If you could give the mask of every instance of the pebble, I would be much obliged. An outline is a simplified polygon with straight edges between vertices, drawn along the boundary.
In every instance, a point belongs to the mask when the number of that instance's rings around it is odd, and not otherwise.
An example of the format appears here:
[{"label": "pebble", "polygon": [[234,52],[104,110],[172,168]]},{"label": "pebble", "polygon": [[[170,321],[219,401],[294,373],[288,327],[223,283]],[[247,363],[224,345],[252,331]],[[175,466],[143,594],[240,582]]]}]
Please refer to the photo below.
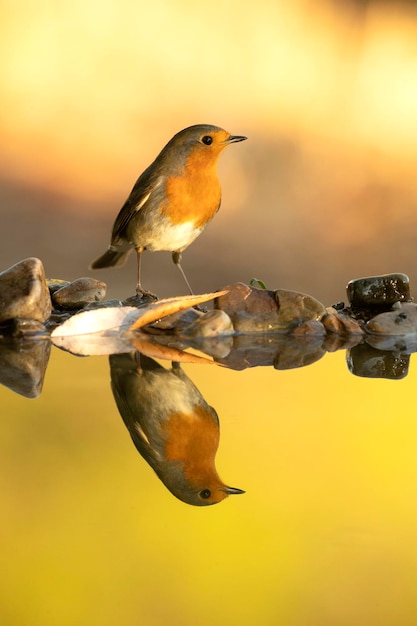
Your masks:
[{"label": "pebble", "polygon": [[214,337],[233,334],[234,330],[232,322],[229,316],[224,311],[218,310],[213,310],[205,313],[199,317],[181,332],[182,336],[187,337],[200,337],[205,338],[210,337]]},{"label": "pebble", "polygon": [[88,277],[81,277],[52,292],[52,301],[55,306],[70,310],[77,310],[91,303],[103,301],[106,294],[107,286],[104,282]]},{"label": "pebble", "polygon": [[352,307],[373,307],[390,306],[398,301],[405,302],[411,302],[409,282],[409,278],[404,274],[399,273],[397,274],[388,274],[368,277],[351,280],[346,287],[348,299]]},{"label": "pebble", "polygon": [[398,303],[393,306],[391,311],[378,314],[365,324],[365,331],[370,334],[391,335],[399,336],[404,335],[408,335],[417,333],[417,305],[413,303]]},{"label": "pebble", "polygon": [[43,264],[39,259],[33,257],[22,260],[11,267],[0,273],[0,322],[18,318],[31,319],[42,323],[48,320],[52,309],[50,293],[47,286]]},{"label": "pebble", "polygon": [[364,334],[364,331],[358,322],[347,315],[338,311],[333,307],[328,307],[326,310],[326,314],[323,318],[323,325],[327,332],[339,334]]}]

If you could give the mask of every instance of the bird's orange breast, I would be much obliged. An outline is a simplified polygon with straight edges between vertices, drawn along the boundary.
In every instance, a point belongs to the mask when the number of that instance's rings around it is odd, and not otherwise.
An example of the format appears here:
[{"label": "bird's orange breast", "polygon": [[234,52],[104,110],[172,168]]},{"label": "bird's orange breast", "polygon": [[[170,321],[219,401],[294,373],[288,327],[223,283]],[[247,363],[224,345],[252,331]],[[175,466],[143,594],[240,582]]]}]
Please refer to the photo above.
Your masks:
[{"label": "bird's orange breast", "polygon": [[163,213],[175,224],[192,221],[197,229],[202,229],[214,216],[220,206],[221,196],[221,188],[217,173],[217,158],[208,160],[204,154],[197,150],[188,157],[184,169],[180,175],[168,177],[166,184],[166,201],[161,208]]},{"label": "bird's orange breast", "polygon": [[219,443],[219,427],[211,409],[202,405],[197,405],[191,414],[180,412],[173,413],[164,423],[161,428],[166,438],[165,447],[165,455],[167,460],[178,461],[184,464],[188,470],[200,472],[205,468],[212,470],[214,463],[214,459]]}]

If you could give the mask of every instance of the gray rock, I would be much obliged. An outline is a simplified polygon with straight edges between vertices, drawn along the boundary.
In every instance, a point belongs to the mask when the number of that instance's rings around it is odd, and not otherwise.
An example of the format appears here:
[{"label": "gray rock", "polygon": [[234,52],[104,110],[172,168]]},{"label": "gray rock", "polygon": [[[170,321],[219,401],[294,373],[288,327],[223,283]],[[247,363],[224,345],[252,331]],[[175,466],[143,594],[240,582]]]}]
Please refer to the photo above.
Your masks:
[{"label": "gray rock", "polygon": [[53,292],[52,299],[55,306],[69,310],[74,310],[82,308],[91,303],[103,301],[106,294],[107,286],[104,282],[87,277],[77,279]]},{"label": "gray rock", "polygon": [[365,328],[366,333],[384,335],[391,335],[395,336],[408,335],[417,333],[417,305],[413,303],[396,303],[391,310],[377,315],[366,323]]},{"label": "gray rock", "polygon": [[37,321],[44,322],[49,318],[52,308],[50,295],[46,282],[44,268],[42,262],[36,258],[28,258],[17,263],[6,270],[0,273],[0,322],[18,318],[32,319]]},{"label": "gray rock", "polygon": [[389,274],[377,276],[373,276],[351,280],[346,287],[349,301],[352,307],[374,307],[389,306],[399,301],[403,302],[407,302],[411,301],[409,284],[409,278],[404,274],[399,273],[397,274]]}]

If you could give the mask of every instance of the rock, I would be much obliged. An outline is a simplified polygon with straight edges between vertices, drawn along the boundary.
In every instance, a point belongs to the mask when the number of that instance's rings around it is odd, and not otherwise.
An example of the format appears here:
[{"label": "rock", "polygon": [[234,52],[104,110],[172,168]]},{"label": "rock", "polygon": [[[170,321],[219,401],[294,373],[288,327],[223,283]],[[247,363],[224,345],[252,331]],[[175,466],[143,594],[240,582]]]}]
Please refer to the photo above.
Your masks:
[{"label": "rock", "polygon": [[205,313],[198,318],[181,332],[182,336],[187,337],[200,337],[204,338],[211,337],[215,337],[221,335],[228,335],[233,334],[234,330],[231,319],[224,311],[218,310],[212,310]]},{"label": "rock", "polygon": [[325,313],[325,307],[315,299],[310,296],[292,291],[280,290],[274,291],[252,288],[242,283],[237,283],[223,288],[229,292],[215,299],[215,307],[227,313],[231,320],[235,331],[246,333],[279,331],[284,332],[290,332],[305,322],[312,320],[319,321]]},{"label": "rock", "polygon": [[76,310],[84,307],[85,305],[96,302],[101,302],[104,298],[106,294],[107,286],[104,282],[92,278],[85,277],[77,279],[53,292],[52,295],[52,301],[55,306],[69,310]]},{"label": "rock", "polygon": [[223,288],[229,292],[217,298],[214,305],[216,309],[223,311],[227,314],[232,321],[235,331],[248,332],[260,332],[268,330],[276,330],[278,323],[278,316],[277,307],[273,292],[261,289],[253,289],[243,283],[236,283]]},{"label": "rock", "polygon": [[361,327],[358,322],[347,315],[338,311],[333,307],[328,307],[326,310],[326,314],[323,318],[322,322],[326,330],[331,333],[342,334],[364,334],[364,331]]},{"label": "rock", "polygon": [[57,291],[58,290],[69,285],[71,281],[67,281],[62,279],[46,279],[46,281],[49,291],[51,295]]},{"label": "rock", "polygon": [[346,288],[349,301],[352,307],[388,307],[398,301],[405,302],[411,301],[409,285],[409,278],[403,273],[367,277],[349,281]]},{"label": "rock", "polygon": [[393,306],[391,311],[380,313],[366,323],[365,328],[366,333],[386,335],[396,335],[394,336],[414,334],[417,333],[417,305],[413,303],[398,303]]},{"label": "rock", "polygon": [[[176,332],[181,334],[184,329],[196,322],[203,314],[202,312],[194,308],[188,308],[186,309],[162,318],[150,326],[151,328],[160,330]],[[145,331],[146,332],[150,331],[148,326]]]},{"label": "rock", "polygon": [[28,258],[17,263],[0,274],[0,322],[17,318],[32,319],[43,323],[49,318],[52,308],[50,294],[47,286],[43,264],[38,258]]},{"label": "rock", "polygon": [[324,305],[310,295],[288,290],[275,290],[275,297],[278,307],[280,323],[283,327],[290,329],[295,328],[306,322],[315,321],[321,321],[326,312]]},{"label": "rock", "polygon": [[309,320],[304,322],[295,328],[292,332],[292,336],[312,335],[316,335],[321,336],[325,335],[325,329],[322,322],[315,320]]}]

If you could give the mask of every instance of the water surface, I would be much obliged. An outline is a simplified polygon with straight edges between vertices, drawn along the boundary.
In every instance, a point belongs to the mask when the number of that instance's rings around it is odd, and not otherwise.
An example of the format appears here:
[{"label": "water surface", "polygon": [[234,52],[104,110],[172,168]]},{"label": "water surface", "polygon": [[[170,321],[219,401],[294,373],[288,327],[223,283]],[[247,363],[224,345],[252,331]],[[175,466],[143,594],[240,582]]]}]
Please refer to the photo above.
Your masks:
[{"label": "water surface", "polygon": [[1,426],[0,430],[2,513],[0,517],[2,558],[0,619],[2,624],[57,625],[140,625],[284,624],[288,626],[414,625],[417,621],[415,574],[417,567],[417,508],[415,495],[417,480],[417,424],[414,398],[417,379],[412,356],[408,375],[398,380],[362,378],[349,373],[344,351],[328,354],[310,366],[281,371],[266,366],[237,371],[215,366],[185,365],[181,367],[220,418],[220,441],[216,461],[219,476],[228,484],[246,491],[211,507],[192,507],[174,498],[136,450],[116,406],[110,386],[109,358],[105,357],[78,358],[53,347],[41,395],[31,400],[0,386]]}]

